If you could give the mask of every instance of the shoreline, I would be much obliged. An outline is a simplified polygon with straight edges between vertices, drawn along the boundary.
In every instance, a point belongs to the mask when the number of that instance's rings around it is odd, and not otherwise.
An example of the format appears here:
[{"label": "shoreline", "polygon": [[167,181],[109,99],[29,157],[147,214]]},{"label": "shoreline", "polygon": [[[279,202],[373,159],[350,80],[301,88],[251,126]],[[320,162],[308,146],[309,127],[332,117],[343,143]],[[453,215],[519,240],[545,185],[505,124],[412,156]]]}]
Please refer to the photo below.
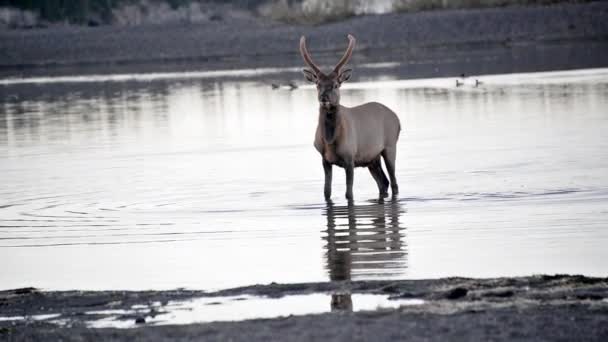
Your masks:
[{"label": "shoreline", "polygon": [[[365,63],[396,62],[415,66],[432,61],[433,67],[420,74],[424,77],[436,75],[435,68],[453,60],[475,60],[469,67],[471,73],[484,66],[478,65],[479,55],[498,53],[505,56],[513,55],[513,68],[517,71],[530,71],[530,67],[522,70],[515,65],[530,63],[532,57],[537,59],[537,67],[555,62],[543,55],[537,56],[533,50],[552,49],[551,54],[561,61],[557,68],[579,68],[608,66],[603,56],[608,52],[608,2],[591,2],[582,4],[564,4],[536,7],[515,7],[466,10],[448,10],[361,16],[317,26],[291,25],[239,19],[194,25],[167,25],[127,27],[65,27],[42,29],[2,31],[0,37],[0,77],[25,77],[29,75],[59,75],[96,72],[111,73],[127,71],[132,72],[191,70],[237,69],[271,67],[293,67],[302,65],[297,49],[297,41],[302,33],[308,37],[309,48],[315,59],[321,65],[331,65],[341,54],[346,42],[346,34],[353,33],[357,38],[357,46],[352,62],[354,66]],[[420,77],[415,71],[411,77]],[[445,77],[453,74],[442,72]]]},{"label": "shoreline", "polygon": [[[424,57],[397,62],[395,58],[370,60],[355,64],[352,81],[363,82],[382,74],[396,80],[405,80],[459,77],[463,74],[470,76],[562,71],[606,68],[608,65],[602,57],[604,51],[608,51],[608,41],[583,41],[579,42],[534,44],[528,43],[521,43],[514,47],[490,46],[483,46],[468,50],[456,56],[446,57],[442,52],[445,48],[429,49]],[[164,80],[153,76],[159,74],[176,75],[165,79],[180,79],[179,75],[183,74],[185,78],[198,79],[197,74],[205,75],[199,79],[204,82],[216,82],[244,80],[265,83],[294,83],[300,85],[306,84],[301,75],[302,65],[282,63],[275,59],[249,63],[241,69],[231,69],[222,64],[190,62],[181,63],[175,62],[161,64],[149,62],[130,64],[90,65],[38,67],[8,71],[0,68],[0,87],[20,87],[38,83],[38,79],[59,84],[66,83],[79,83],[78,79],[85,83],[102,82],[107,78],[120,82],[142,82]],[[386,51],[390,55],[396,54],[400,50]],[[93,75],[94,79],[86,78]]]},{"label": "shoreline", "polygon": [[[65,341],[88,339],[132,340],[137,339],[152,341],[170,339],[196,340],[204,336],[205,340],[241,340],[245,341],[330,339],[334,340],[369,339],[386,340],[398,337],[416,340],[461,340],[482,339],[505,340],[553,340],[557,338],[595,341],[608,338],[608,278],[562,275],[540,275],[527,277],[511,277],[486,279],[448,278],[428,280],[373,281],[257,285],[211,292],[184,290],[160,291],[78,291],[46,292],[30,288],[0,291],[0,317],[59,314],[60,324],[31,320],[9,321],[0,319],[0,335],[10,340],[60,339]],[[127,310],[133,306],[148,307],[154,302],[164,303],[142,316],[144,321],[155,311],[162,312],[164,305],[172,301],[187,301],[202,297],[211,298],[226,296],[261,296],[281,299],[289,296],[316,293],[339,294],[341,300],[346,296],[361,294],[373,294],[389,296],[389,300],[417,298],[425,302],[421,305],[406,305],[398,308],[353,312],[351,307],[335,304],[332,296],[331,312],[316,314],[227,322],[198,323],[179,325],[138,324],[136,329],[91,328],[87,320],[104,318],[104,314],[90,315],[88,311],[100,313]],[[134,315],[123,315],[121,319],[133,321]]]}]

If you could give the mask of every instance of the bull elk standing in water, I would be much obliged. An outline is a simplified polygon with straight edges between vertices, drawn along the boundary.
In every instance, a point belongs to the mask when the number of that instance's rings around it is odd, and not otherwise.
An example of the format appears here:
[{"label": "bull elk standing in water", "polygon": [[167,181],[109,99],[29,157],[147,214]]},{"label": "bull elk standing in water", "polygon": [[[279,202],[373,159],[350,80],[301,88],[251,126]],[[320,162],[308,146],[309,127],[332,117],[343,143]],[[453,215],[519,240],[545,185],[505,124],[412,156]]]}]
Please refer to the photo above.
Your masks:
[{"label": "bull elk standing in water", "polygon": [[352,69],[342,69],[351,57],[355,44],[355,39],[352,35],[348,35],[349,45],[343,57],[329,74],[324,74],[313,61],[307,50],[305,36],[300,37],[300,51],[305,63],[311,68],[303,70],[305,78],[317,86],[319,106],[318,124],[315,137],[314,145],[321,155],[325,175],[324,194],[327,200],[331,198],[332,165],[336,165],[345,169],[346,175],[346,198],[351,202],[353,198],[352,188],[355,167],[367,167],[378,186],[380,196],[385,197],[387,193],[389,182],[381,167],[380,157],[382,157],[389,175],[391,188],[394,197],[398,192],[398,187],[395,175],[396,145],[401,128],[397,115],[387,107],[377,102],[372,102],[349,108],[339,104],[340,97],[339,90],[342,83],[349,79]]}]

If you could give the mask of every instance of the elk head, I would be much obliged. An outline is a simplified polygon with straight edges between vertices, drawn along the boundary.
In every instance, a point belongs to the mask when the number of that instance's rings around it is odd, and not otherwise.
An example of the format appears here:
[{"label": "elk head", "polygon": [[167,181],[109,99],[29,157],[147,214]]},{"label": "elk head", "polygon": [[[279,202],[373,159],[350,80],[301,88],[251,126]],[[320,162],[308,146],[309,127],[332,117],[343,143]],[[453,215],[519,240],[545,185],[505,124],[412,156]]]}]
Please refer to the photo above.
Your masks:
[{"label": "elk head", "polygon": [[317,65],[312,60],[306,48],[306,40],[303,35],[300,40],[300,51],[305,62],[310,69],[303,69],[304,76],[308,81],[316,84],[318,93],[318,100],[321,106],[327,109],[338,106],[340,98],[339,91],[341,84],[350,78],[352,69],[342,69],[349,60],[352,54],[355,44],[355,38],[348,34],[349,44],[344,55],[332,71],[328,74],[323,73]]}]

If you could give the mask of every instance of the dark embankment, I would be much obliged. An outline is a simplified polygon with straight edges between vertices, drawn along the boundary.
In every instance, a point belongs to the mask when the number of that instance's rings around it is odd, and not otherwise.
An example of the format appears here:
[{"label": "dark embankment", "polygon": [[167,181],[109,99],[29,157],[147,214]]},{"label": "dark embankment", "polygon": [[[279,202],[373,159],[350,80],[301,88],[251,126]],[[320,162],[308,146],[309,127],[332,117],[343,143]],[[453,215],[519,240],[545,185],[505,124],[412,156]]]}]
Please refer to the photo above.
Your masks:
[{"label": "dark embankment", "polygon": [[[301,66],[297,45],[300,35],[307,34],[313,55],[322,63],[330,64],[338,57],[346,43],[346,33],[353,33],[358,39],[357,52],[353,58],[353,64],[372,62],[403,62],[414,66],[411,77],[449,75],[460,70],[442,67],[454,60],[466,62],[472,73],[547,70],[607,66],[605,55],[608,51],[608,2],[593,2],[581,4],[562,4],[538,7],[517,7],[463,10],[448,10],[363,16],[317,26],[305,26],[285,24],[271,24],[250,18],[223,20],[187,25],[167,25],[127,27],[56,27],[44,29],[18,30],[0,32],[0,75],[5,76],[58,73],[73,74],[78,66],[78,73],[127,72],[191,69],[229,69],[271,66]],[[503,59],[508,59],[511,67],[494,67],[501,64]],[[415,69],[422,64],[423,70]]]}]

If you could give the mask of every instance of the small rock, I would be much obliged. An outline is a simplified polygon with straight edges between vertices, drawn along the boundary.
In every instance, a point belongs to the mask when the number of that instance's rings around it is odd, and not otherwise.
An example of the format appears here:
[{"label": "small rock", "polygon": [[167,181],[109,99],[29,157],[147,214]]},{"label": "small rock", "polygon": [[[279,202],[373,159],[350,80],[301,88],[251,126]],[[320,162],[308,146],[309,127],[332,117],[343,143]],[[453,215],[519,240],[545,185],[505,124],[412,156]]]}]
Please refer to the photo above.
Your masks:
[{"label": "small rock", "polygon": [[415,294],[410,292],[405,292],[401,293],[389,296],[388,299],[391,300],[405,299],[420,298],[421,296]]},{"label": "small rock", "polygon": [[146,321],[144,317],[141,316],[137,316],[135,320],[135,324],[142,324],[146,323]]},{"label": "small rock", "polygon": [[602,300],[604,297],[600,295],[592,293],[582,293],[576,295],[576,298],[580,300]]},{"label": "small rock", "polygon": [[466,296],[468,292],[469,291],[465,288],[461,287],[457,287],[453,289],[452,289],[446,293],[446,298],[452,300],[459,299]]},{"label": "small rock", "polygon": [[382,292],[389,293],[399,293],[399,290],[397,286],[393,285],[387,285],[381,289]]},{"label": "small rock", "polygon": [[28,294],[32,293],[37,292],[37,289],[32,287],[25,287],[27,288],[22,288],[16,289],[14,290],[14,294],[22,295],[23,294]]},{"label": "small rock", "polygon": [[112,307],[120,306],[122,303],[121,299],[116,301],[111,301],[106,304],[107,306]]},{"label": "small rock", "polygon": [[497,297],[504,298],[511,297],[514,295],[514,291],[510,290],[499,290],[495,291],[489,291],[483,294],[483,297]]}]

